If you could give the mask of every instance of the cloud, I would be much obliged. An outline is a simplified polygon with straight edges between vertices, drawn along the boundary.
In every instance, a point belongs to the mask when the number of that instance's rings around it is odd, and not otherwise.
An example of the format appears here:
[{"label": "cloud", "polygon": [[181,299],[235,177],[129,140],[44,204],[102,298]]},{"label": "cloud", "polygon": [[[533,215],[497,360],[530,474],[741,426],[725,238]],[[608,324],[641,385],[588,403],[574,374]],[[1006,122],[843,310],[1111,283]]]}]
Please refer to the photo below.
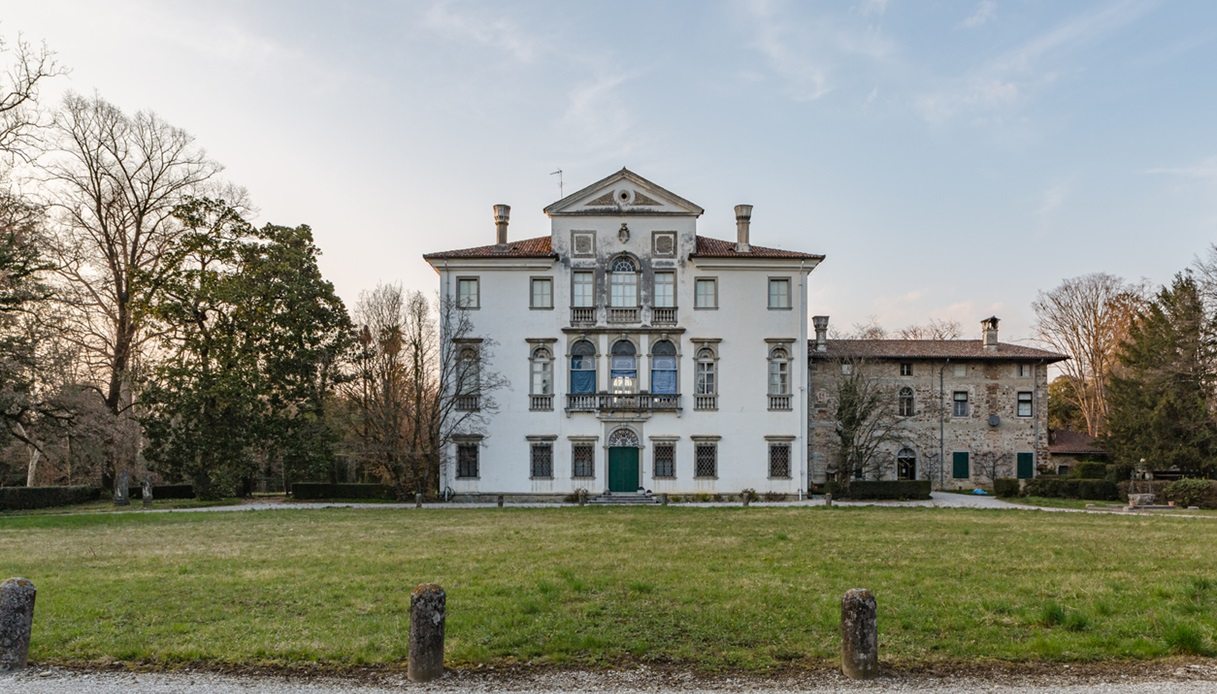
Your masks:
[{"label": "cloud", "polygon": [[567,92],[565,108],[559,121],[572,142],[583,148],[589,157],[596,158],[624,155],[634,150],[641,140],[634,132],[637,120],[621,89],[637,76],[620,70],[598,69],[599,77],[585,77]]},{"label": "cloud", "polygon": [[1051,215],[1063,207],[1069,198],[1073,185],[1073,178],[1058,182],[1050,186],[1042,193],[1039,204],[1036,210],[1036,215],[1042,218]]},{"label": "cloud", "polygon": [[448,40],[469,42],[501,51],[520,63],[531,63],[537,55],[536,42],[511,20],[476,8],[458,7],[448,0],[440,0],[429,7],[423,18],[424,26]]},{"label": "cloud", "polygon": [[961,26],[965,28],[971,29],[979,27],[985,24],[989,21],[996,15],[997,5],[996,0],[981,0],[972,14],[961,22]]},{"label": "cloud", "polygon": [[794,101],[815,101],[830,92],[827,67],[796,50],[789,39],[789,25],[778,20],[773,3],[766,0],[755,0],[747,4],[756,28],[754,46],[766,60],[772,70],[785,81],[789,95]]},{"label": "cloud", "polygon": [[875,16],[879,17],[883,16],[886,12],[888,4],[888,0],[863,0],[860,5],[859,10],[863,16]]},{"label": "cloud", "polygon": [[1155,175],[1164,175],[1181,177],[1198,181],[1217,181],[1217,156],[1212,156],[1191,165],[1180,167],[1163,167],[1147,169],[1145,173]]}]

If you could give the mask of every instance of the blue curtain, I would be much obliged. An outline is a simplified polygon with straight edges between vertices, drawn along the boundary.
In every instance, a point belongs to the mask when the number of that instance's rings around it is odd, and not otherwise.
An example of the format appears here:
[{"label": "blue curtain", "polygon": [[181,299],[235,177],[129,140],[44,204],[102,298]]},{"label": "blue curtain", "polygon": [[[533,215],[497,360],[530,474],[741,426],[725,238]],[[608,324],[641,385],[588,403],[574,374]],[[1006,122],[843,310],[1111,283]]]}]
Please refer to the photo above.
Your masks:
[{"label": "blue curtain", "polygon": [[595,371],[572,370],[571,375],[571,393],[576,394],[587,394],[594,393],[595,387]]}]

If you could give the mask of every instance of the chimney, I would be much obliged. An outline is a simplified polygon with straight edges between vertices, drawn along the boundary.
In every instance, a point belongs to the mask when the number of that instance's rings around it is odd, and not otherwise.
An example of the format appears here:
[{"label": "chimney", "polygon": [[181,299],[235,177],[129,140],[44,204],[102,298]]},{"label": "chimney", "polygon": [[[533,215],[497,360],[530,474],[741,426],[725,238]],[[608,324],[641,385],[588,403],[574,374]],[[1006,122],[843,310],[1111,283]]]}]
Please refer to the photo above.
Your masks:
[{"label": "chimney", "polygon": [[827,333],[829,320],[829,316],[820,315],[812,317],[815,333],[814,351],[818,352],[826,352],[827,348]]},{"label": "chimney", "polygon": [[737,238],[736,251],[743,253],[750,252],[749,231],[751,214],[753,206],[748,204],[739,204],[734,207],[737,225]]},{"label": "chimney", "polygon": [[506,204],[496,204],[493,207],[496,230],[496,245],[501,247],[507,245],[507,229],[509,221],[510,211],[510,206]]},{"label": "chimney", "polygon": [[982,329],[982,343],[984,351],[996,351],[998,347],[998,326],[999,320],[995,315],[981,321]]}]

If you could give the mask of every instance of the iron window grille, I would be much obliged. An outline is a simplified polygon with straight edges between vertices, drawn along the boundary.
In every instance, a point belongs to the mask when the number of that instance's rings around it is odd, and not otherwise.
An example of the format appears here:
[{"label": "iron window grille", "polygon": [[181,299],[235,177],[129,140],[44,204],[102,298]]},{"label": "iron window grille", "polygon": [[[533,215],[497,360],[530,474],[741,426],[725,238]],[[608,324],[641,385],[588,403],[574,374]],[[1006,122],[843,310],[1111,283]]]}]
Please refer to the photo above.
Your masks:
[{"label": "iron window grille", "polygon": [[572,478],[594,478],[594,463],[595,449],[594,444],[588,443],[576,443],[572,445]]},{"label": "iron window grille", "polygon": [[790,460],[791,448],[789,443],[771,443],[769,446],[769,477],[774,478],[789,479],[791,475],[790,468]]},{"label": "iron window grille", "polygon": [[670,442],[662,442],[660,443],[655,443],[653,449],[653,455],[654,477],[659,478],[676,478],[675,463],[675,444]]},{"label": "iron window grille", "polygon": [[464,443],[458,445],[457,452],[457,478],[462,478],[467,479],[479,477],[479,448],[477,443]]},{"label": "iron window grille", "polygon": [[717,478],[717,443],[703,442],[695,444],[695,477],[702,478]]},{"label": "iron window grille", "polygon": [[551,443],[545,442],[543,443],[533,443],[531,446],[531,478],[553,478],[553,447]]}]

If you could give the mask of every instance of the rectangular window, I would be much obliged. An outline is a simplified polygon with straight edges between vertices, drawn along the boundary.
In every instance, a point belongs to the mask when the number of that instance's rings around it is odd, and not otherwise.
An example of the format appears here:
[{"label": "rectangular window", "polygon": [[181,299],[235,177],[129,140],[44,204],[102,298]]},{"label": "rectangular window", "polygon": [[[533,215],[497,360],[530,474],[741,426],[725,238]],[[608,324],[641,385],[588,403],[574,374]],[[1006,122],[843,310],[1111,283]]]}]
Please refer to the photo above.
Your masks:
[{"label": "rectangular window", "polygon": [[479,477],[479,445],[476,443],[462,443],[457,445],[457,479],[471,479]]},{"label": "rectangular window", "polygon": [[553,445],[549,442],[535,442],[531,444],[531,478],[553,478]]},{"label": "rectangular window", "polygon": [[458,278],[457,283],[457,307],[472,309],[479,308],[480,304],[479,282],[478,278]]},{"label": "rectangular window", "polygon": [[594,478],[595,446],[593,443],[587,443],[581,442],[572,444],[572,478]]},{"label": "rectangular window", "polygon": [[1025,378],[1033,376],[1033,370],[1034,366],[1031,364],[1018,364],[1016,368],[1016,373],[1018,377]]},{"label": "rectangular window", "polygon": [[675,274],[672,272],[657,272],[654,277],[654,287],[653,306],[663,308],[670,308],[676,306],[675,299]]},{"label": "rectangular window", "polygon": [[952,457],[952,475],[954,479],[967,479],[970,477],[969,452],[953,452]]},{"label": "rectangular window", "polygon": [[789,479],[791,475],[790,470],[791,447],[789,443],[769,443],[769,478]]},{"label": "rectangular window", "polygon": [[671,479],[676,477],[675,465],[675,442],[656,442],[653,446],[653,457],[654,477]]},{"label": "rectangular window", "polygon": [[913,376],[913,365],[907,362],[899,364],[900,374],[902,376]]},{"label": "rectangular window", "polygon": [[595,284],[594,273],[590,271],[576,271],[573,273],[572,290],[572,305],[575,307],[595,307]]},{"label": "rectangular window", "polygon": [[967,417],[970,413],[968,391],[953,391],[953,417]]},{"label": "rectangular window", "polygon": [[787,309],[791,308],[790,278],[770,278],[768,285],[768,309]]},{"label": "rectangular window", "polygon": [[530,284],[530,308],[535,309],[553,309],[553,287],[551,278],[532,278]]},{"label": "rectangular window", "polygon": [[717,478],[717,444],[714,442],[699,442],[695,444],[695,477],[700,478]]},{"label": "rectangular window", "polygon": [[714,278],[699,278],[695,280],[695,309],[717,309],[718,303],[717,280]]},{"label": "rectangular window", "polygon": [[955,364],[953,367],[953,373],[955,377],[959,378],[963,378],[967,376],[967,366],[964,364]]},{"label": "rectangular window", "polygon": [[1022,417],[1031,417],[1033,414],[1033,396],[1031,391],[1021,391],[1017,393],[1017,416]]}]

